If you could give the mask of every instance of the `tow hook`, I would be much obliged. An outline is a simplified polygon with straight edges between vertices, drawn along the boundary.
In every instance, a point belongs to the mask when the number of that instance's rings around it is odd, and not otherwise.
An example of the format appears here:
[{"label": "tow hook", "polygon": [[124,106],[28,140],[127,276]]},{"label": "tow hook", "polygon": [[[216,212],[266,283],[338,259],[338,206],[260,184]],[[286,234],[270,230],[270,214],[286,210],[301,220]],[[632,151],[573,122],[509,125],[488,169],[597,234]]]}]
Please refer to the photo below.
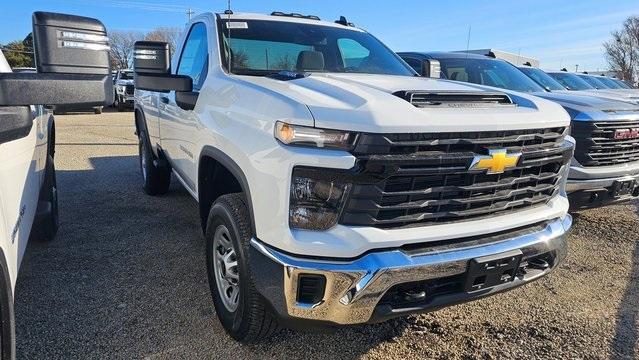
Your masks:
[{"label": "tow hook", "polygon": [[415,302],[424,300],[426,297],[426,292],[424,291],[406,291],[402,294],[403,296],[405,301],[410,302]]},{"label": "tow hook", "polygon": [[545,260],[540,258],[535,258],[537,259],[532,259],[528,261],[528,266],[535,269],[542,270],[546,270],[550,267],[549,263]]}]

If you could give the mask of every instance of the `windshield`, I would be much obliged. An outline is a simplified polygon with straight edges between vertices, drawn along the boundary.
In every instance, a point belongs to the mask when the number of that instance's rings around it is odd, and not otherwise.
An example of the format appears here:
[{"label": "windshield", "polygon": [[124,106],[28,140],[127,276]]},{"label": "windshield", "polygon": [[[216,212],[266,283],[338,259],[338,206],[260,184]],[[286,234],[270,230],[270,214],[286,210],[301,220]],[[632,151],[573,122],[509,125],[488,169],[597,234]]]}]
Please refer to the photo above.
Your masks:
[{"label": "windshield", "polygon": [[625,83],[625,82],[618,79],[610,79],[616,82],[621,88],[628,89],[633,89],[632,87]]},{"label": "windshield", "polygon": [[594,77],[586,75],[577,75],[577,76],[585,81],[596,89],[608,89],[609,87],[607,86],[602,82],[598,79]]},{"label": "windshield", "polygon": [[[254,20],[234,20],[227,26],[228,20],[219,21],[224,66],[228,68],[228,45],[230,44],[232,61],[231,65],[233,74],[264,76],[282,71],[379,74],[414,76],[414,72],[400,60],[398,56],[370,34],[356,29],[278,21]],[[231,36],[228,38],[229,26]]]},{"label": "windshield", "polygon": [[504,61],[486,58],[487,59],[467,58],[437,58],[440,61],[442,77],[451,80],[461,81],[525,92],[543,92],[544,89],[512,65]]},{"label": "windshield", "polygon": [[133,72],[121,72],[120,75],[120,79],[125,80],[133,80],[134,78]]},{"label": "windshield", "polygon": [[540,69],[528,67],[520,67],[519,69],[525,74],[538,84],[550,91],[559,91],[566,90],[564,86],[560,83],[551,77],[546,73]]},{"label": "windshield", "polygon": [[547,74],[556,80],[563,85],[566,89],[571,90],[592,90],[596,88],[591,85],[574,74],[565,72],[559,72],[557,73],[549,73]]},{"label": "windshield", "polygon": [[621,89],[625,88],[618,84],[612,79],[604,77],[598,77],[597,79],[601,82],[603,82],[608,88],[615,89]]}]

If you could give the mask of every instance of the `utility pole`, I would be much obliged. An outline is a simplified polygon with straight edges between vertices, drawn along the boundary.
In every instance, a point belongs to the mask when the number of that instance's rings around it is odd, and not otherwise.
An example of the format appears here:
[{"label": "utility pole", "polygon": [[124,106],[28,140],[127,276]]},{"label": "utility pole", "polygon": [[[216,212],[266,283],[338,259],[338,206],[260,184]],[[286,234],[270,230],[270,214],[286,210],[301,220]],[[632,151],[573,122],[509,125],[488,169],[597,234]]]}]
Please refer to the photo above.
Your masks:
[{"label": "utility pole", "polygon": [[578,72],[579,64],[576,64],[575,67],[575,72]]},{"label": "utility pole", "polygon": [[187,17],[188,15],[188,19],[190,22],[193,14],[194,16],[194,11],[190,8],[186,11]]}]

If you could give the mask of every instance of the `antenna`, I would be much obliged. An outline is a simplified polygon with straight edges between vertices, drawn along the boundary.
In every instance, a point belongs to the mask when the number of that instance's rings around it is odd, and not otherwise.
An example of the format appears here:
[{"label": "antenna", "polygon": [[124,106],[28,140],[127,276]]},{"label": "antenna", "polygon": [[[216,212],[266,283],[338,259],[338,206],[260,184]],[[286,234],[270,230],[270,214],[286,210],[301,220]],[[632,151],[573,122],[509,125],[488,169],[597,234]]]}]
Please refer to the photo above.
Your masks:
[{"label": "antenna", "polygon": [[468,61],[469,51],[469,47],[471,32],[472,26],[469,26],[467,38],[467,43],[466,52],[465,63],[466,65]]},{"label": "antenna", "polygon": [[231,0],[227,0],[227,9],[225,12],[227,16],[227,25],[226,23],[227,28],[228,50],[228,58],[227,60],[228,64],[229,74],[232,74],[232,60],[231,39],[231,27],[230,23],[231,19],[231,14],[233,14],[232,10],[231,9]]}]

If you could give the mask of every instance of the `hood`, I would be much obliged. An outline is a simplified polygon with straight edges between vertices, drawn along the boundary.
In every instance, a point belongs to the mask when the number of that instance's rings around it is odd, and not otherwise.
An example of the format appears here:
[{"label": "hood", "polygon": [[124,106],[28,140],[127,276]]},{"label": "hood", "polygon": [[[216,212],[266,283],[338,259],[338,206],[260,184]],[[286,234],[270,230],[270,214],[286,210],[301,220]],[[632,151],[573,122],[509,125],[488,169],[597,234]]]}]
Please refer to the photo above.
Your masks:
[{"label": "hood", "polygon": [[580,90],[576,91],[568,90],[563,91],[553,91],[553,93],[572,94],[579,95],[583,95],[612,100],[617,101],[627,102],[633,104],[639,104],[639,95],[627,94],[622,93],[608,90]]},{"label": "hood", "polygon": [[[611,99],[602,98],[584,94],[575,94],[568,92],[539,92],[534,95],[553,101],[563,106],[569,113],[573,119],[581,117],[587,114],[602,113],[613,114],[621,114],[628,113],[639,114],[639,105],[633,104],[629,102],[619,101]],[[598,114],[594,116],[601,121],[601,116],[607,116],[602,114]]]},{"label": "hood", "polygon": [[[569,125],[569,118],[565,111],[557,104],[526,94],[453,81],[416,77],[364,74],[329,74],[315,73],[305,78],[283,81],[265,77],[238,76],[243,80],[259,86],[307,106],[313,116],[316,127],[367,132],[455,132],[461,128],[470,131],[486,131],[551,127]],[[447,92],[498,92],[507,94],[516,105],[497,105],[489,107],[454,107],[450,106],[428,107],[416,107],[406,100],[393,94],[400,91],[421,91],[434,93]]]},{"label": "hood", "polygon": [[121,79],[116,81],[116,84],[121,85],[134,85],[134,80],[123,80]]}]

